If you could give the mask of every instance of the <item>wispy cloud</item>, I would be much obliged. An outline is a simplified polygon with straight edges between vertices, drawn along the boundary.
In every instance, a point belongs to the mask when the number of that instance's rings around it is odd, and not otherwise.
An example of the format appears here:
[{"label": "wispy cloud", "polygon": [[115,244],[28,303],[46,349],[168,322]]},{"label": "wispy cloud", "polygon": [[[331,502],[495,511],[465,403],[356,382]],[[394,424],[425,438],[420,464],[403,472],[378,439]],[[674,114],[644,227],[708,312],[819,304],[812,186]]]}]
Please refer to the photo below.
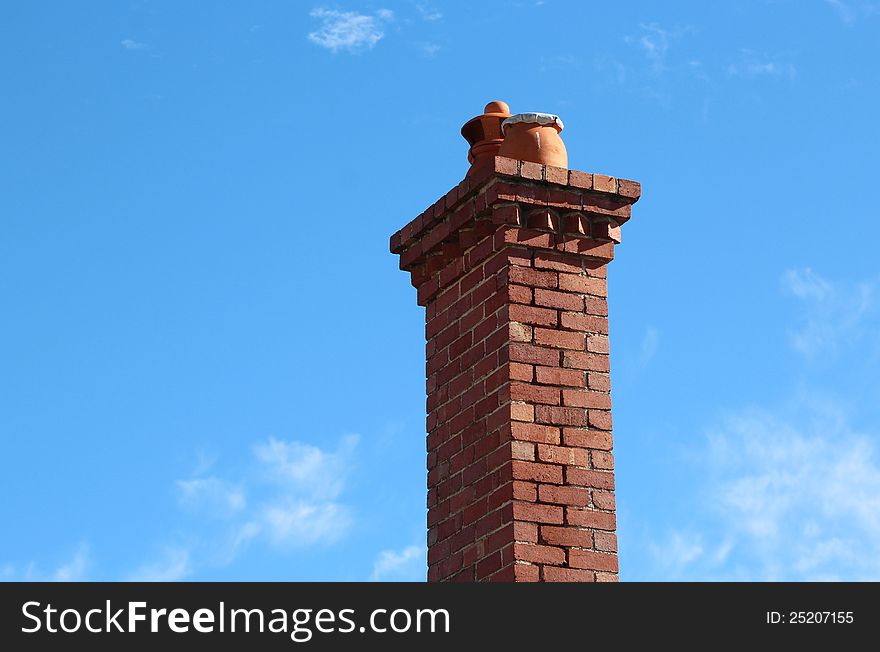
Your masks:
[{"label": "wispy cloud", "polygon": [[640,34],[636,36],[628,36],[623,39],[626,43],[639,48],[648,62],[653,73],[658,75],[668,70],[668,53],[673,42],[692,31],[692,27],[679,27],[672,29],[665,28],[657,23],[641,23],[640,28]]},{"label": "wispy cloud", "polygon": [[844,346],[862,343],[866,335],[873,331],[869,317],[876,311],[876,281],[862,281],[853,283],[833,282],[824,278],[809,268],[787,270],[783,276],[782,283],[784,291],[799,300],[802,313],[799,326],[789,332],[789,341],[794,349],[808,358],[813,358],[819,355],[836,355]]},{"label": "wispy cloud", "polygon": [[379,9],[372,15],[360,14],[356,12],[346,12],[322,8],[315,8],[309,13],[312,17],[317,18],[321,21],[320,28],[308,34],[308,38],[312,43],[330,50],[335,53],[342,50],[354,53],[372,49],[384,36],[383,22],[387,22],[393,19],[394,15],[392,11],[387,9]]},{"label": "wispy cloud", "polygon": [[124,49],[132,51],[135,50],[143,50],[148,48],[147,44],[130,39],[124,39],[120,43]]},{"label": "wispy cloud", "polygon": [[382,551],[375,561],[371,577],[371,581],[424,581],[427,567],[427,549],[423,546],[411,545],[399,551],[391,550]]},{"label": "wispy cloud", "polygon": [[419,45],[420,52],[426,57],[431,58],[435,57],[437,53],[441,50],[441,46],[435,43],[431,42],[424,42]]},{"label": "wispy cloud", "polygon": [[703,504],[693,506],[696,511],[704,510],[706,518],[699,527],[670,527],[664,536],[648,544],[660,579],[783,581],[866,580],[880,578],[880,482],[877,433],[863,432],[853,427],[846,411],[839,403],[803,392],[785,406],[775,409],[750,408],[728,415],[708,433],[705,448],[695,459],[695,468],[706,474]]},{"label": "wispy cloud", "polygon": [[426,21],[436,21],[443,18],[443,13],[433,4],[429,2],[416,2],[415,5],[422,19]]},{"label": "wispy cloud", "polygon": [[157,561],[147,563],[141,566],[131,573],[128,579],[130,581],[153,582],[166,582],[179,581],[191,575],[193,570],[191,564],[191,550],[181,547],[168,547],[163,550],[161,558]]},{"label": "wispy cloud", "polygon": [[0,581],[57,581],[61,582],[74,581],[84,581],[88,579],[89,570],[93,567],[90,546],[85,542],[81,542],[69,558],[53,570],[47,573],[40,569],[36,562],[30,561],[22,567],[12,563],[6,563],[0,567]]},{"label": "wispy cloud", "polygon": [[246,498],[243,489],[212,476],[177,481],[177,486],[181,505],[187,508],[220,516],[226,516],[237,513],[246,507]]},{"label": "wispy cloud", "polygon": [[[335,451],[297,441],[272,438],[259,442],[252,447],[254,466],[230,480],[213,470],[214,464],[198,463],[199,474],[176,483],[181,505],[197,520],[193,528],[191,549],[197,549],[199,560],[221,567],[232,563],[245,548],[255,542],[261,541],[283,552],[317,544],[331,544],[340,540],[350,531],[353,521],[350,507],[339,500],[347,482],[359,437],[352,435],[343,438]],[[199,569],[177,563],[176,568],[185,568],[188,573]],[[160,568],[172,565],[164,562]]]},{"label": "wispy cloud", "polygon": [[880,3],[868,0],[825,0],[826,4],[834,10],[842,21],[848,24],[852,24],[859,18],[880,14]]},{"label": "wispy cloud", "polygon": [[53,577],[53,581],[81,581],[85,579],[90,565],[90,550],[88,544],[82,543],[78,548],[70,560],[55,570]]},{"label": "wispy cloud", "polygon": [[727,71],[729,75],[750,78],[763,76],[768,77],[782,77],[793,79],[797,73],[796,67],[792,63],[748,49],[742,49],[737,60],[728,64]]}]

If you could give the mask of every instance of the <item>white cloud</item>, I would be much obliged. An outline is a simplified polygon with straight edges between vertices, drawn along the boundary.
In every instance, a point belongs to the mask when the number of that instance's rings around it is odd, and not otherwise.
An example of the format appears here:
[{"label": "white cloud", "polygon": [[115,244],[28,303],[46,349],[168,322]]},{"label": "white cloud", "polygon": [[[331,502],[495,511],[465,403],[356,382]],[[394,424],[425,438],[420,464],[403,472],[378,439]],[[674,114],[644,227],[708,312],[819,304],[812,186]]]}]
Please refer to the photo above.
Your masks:
[{"label": "white cloud", "polygon": [[308,38],[312,43],[330,50],[335,53],[341,50],[352,52],[357,52],[373,48],[384,36],[382,21],[389,21],[393,19],[393,12],[386,9],[380,9],[373,15],[367,15],[354,12],[344,12],[321,8],[316,8],[309,12],[311,16],[321,20],[321,24],[318,29],[308,34]]},{"label": "white cloud", "polygon": [[711,467],[720,479],[715,494],[716,506],[727,522],[728,530],[739,539],[738,546],[759,563],[753,567],[760,579],[880,579],[880,498],[880,472],[876,437],[854,429],[840,406],[813,396],[803,395],[783,415],[765,410],[751,410],[728,418],[710,435],[709,458]]},{"label": "white cloud", "polygon": [[725,417],[707,436],[705,447],[692,466],[705,474],[705,488],[693,512],[706,516],[698,528],[671,526],[658,543],[648,543],[660,579],[784,581],[880,580],[880,450],[877,433],[855,429],[846,410],[838,403],[811,393],[802,393],[778,409],[752,408]]},{"label": "white cloud", "polygon": [[653,327],[648,327],[642,339],[640,349],[639,367],[644,368],[649,364],[656,354],[659,346],[659,332]]},{"label": "white cloud", "polygon": [[801,302],[802,314],[799,326],[789,332],[789,342],[795,350],[809,358],[821,355],[826,357],[833,356],[845,347],[861,343],[870,333],[877,337],[877,328],[872,329],[868,319],[876,309],[876,281],[862,281],[854,283],[832,282],[824,278],[809,268],[787,270],[782,279],[783,290]]},{"label": "white cloud", "polygon": [[263,513],[263,522],[272,544],[282,547],[295,547],[311,545],[319,543],[334,543],[343,537],[350,528],[352,521],[349,508],[333,502],[317,503],[302,500],[279,501],[266,506]]},{"label": "white cloud", "polygon": [[162,559],[142,565],[129,576],[129,581],[152,582],[168,582],[179,581],[192,574],[193,570],[191,566],[191,550],[181,547],[169,547],[164,550]]},{"label": "white cloud", "polygon": [[427,552],[425,546],[411,545],[400,551],[386,550],[381,552],[374,563],[371,581],[424,581],[426,576],[427,560]]},{"label": "white cloud", "polygon": [[826,4],[833,8],[843,22],[850,24],[854,23],[858,18],[880,14],[880,3],[868,0],[825,0]]},{"label": "white cloud", "polygon": [[441,46],[435,43],[429,42],[425,42],[420,44],[420,49],[423,55],[428,58],[433,58],[441,50]]},{"label": "white cloud", "polygon": [[638,47],[649,62],[651,70],[656,76],[668,70],[667,60],[669,51],[672,43],[679,38],[692,31],[691,27],[677,28],[673,30],[667,29],[656,23],[640,23],[641,34],[637,36],[628,36],[623,39],[626,43]]},{"label": "white cloud", "polygon": [[429,2],[417,2],[416,7],[422,19],[426,21],[436,21],[443,18],[442,12]]},{"label": "white cloud", "polygon": [[785,77],[791,79],[795,77],[797,72],[796,67],[792,64],[749,49],[742,49],[738,60],[729,64],[727,68],[728,75],[750,78],[761,77]]},{"label": "white cloud", "polygon": [[129,50],[142,50],[148,47],[145,43],[140,42],[130,39],[125,39],[120,42],[124,49]]},{"label": "white cloud", "polygon": [[53,581],[60,581],[64,582],[75,581],[83,581],[86,577],[87,571],[90,564],[90,552],[88,544],[82,543],[78,548],[70,560],[55,570],[52,577]]},{"label": "white cloud", "polygon": [[286,442],[273,438],[254,447],[255,458],[263,465],[263,471],[265,475],[291,489],[303,492],[314,498],[335,498],[341,493],[351,461],[351,457],[358,442],[357,435],[349,435],[343,439],[337,451],[333,452],[326,452],[317,447],[295,441]]},{"label": "white cloud", "polygon": [[9,563],[0,566],[0,581],[52,581],[65,582],[86,581],[88,577],[88,571],[92,564],[89,545],[84,542],[78,546],[69,559],[47,574],[42,571],[33,560],[22,567]]},{"label": "white cloud", "polygon": [[192,509],[208,511],[218,516],[227,516],[243,510],[246,506],[247,501],[243,490],[216,477],[211,476],[177,481],[180,502],[182,506]]}]

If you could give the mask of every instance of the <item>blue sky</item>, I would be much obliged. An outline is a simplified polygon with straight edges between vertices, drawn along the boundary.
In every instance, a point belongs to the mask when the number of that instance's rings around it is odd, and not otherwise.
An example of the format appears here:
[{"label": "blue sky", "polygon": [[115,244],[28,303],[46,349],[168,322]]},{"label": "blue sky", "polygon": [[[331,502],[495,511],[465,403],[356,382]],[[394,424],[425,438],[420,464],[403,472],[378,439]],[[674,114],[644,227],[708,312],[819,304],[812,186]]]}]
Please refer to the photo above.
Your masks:
[{"label": "blue sky", "polygon": [[387,247],[388,236],[457,183],[466,171],[466,145],[457,130],[490,99],[504,99],[515,110],[561,114],[572,168],[641,180],[644,188],[609,274],[622,579],[880,579],[880,279],[875,178],[880,166],[880,2],[853,0],[706,2],[546,2],[214,2],[5,3],[0,13],[0,439],[0,579],[358,580],[424,578],[424,313]]}]

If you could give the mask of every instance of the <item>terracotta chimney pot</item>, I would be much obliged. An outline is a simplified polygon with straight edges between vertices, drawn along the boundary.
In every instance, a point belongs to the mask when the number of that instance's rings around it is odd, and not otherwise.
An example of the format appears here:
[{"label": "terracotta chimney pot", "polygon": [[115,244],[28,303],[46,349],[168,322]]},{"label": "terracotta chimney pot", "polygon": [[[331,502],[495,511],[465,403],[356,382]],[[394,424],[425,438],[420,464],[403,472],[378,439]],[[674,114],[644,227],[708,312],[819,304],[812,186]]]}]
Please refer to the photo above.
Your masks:
[{"label": "terracotta chimney pot", "polygon": [[497,100],[488,103],[485,107],[483,114],[475,117],[465,123],[461,130],[462,135],[471,146],[468,152],[468,160],[474,168],[498,155],[503,139],[503,135],[501,126],[505,119],[511,117],[508,105],[502,101]]},{"label": "terracotta chimney pot", "polygon": [[560,135],[564,125],[559,117],[552,114],[532,112],[514,115],[502,121],[503,142],[498,153],[505,157],[563,168],[568,168],[567,152]]}]

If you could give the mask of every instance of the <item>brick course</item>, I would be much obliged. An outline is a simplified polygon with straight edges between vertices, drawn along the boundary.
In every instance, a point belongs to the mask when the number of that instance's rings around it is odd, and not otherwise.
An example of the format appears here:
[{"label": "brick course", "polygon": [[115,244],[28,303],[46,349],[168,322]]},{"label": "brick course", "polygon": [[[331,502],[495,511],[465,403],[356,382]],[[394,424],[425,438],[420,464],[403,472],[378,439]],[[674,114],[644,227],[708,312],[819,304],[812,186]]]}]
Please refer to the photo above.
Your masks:
[{"label": "brick course", "polygon": [[618,575],[611,422],[606,267],[641,187],[635,182],[496,157],[493,164],[475,171],[431,207],[391,237],[391,251],[400,255],[400,268],[410,272],[420,305],[426,307],[426,334],[429,581],[611,581]]}]

